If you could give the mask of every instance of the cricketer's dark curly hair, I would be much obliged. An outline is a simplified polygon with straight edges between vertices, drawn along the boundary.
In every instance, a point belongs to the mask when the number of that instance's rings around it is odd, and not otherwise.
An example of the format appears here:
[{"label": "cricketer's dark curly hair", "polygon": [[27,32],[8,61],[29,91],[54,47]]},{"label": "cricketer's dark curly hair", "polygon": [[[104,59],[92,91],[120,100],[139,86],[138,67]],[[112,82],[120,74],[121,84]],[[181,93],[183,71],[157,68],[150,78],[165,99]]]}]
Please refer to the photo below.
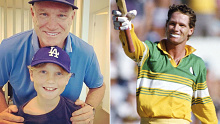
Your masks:
[{"label": "cricketer's dark curly hair", "polygon": [[194,11],[185,4],[176,5],[174,4],[170,6],[169,9],[168,14],[168,18],[166,22],[167,23],[168,23],[171,17],[174,12],[180,12],[184,14],[189,16],[189,26],[190,28],[194,28],[195,27],[196,19],[196,15]]}]

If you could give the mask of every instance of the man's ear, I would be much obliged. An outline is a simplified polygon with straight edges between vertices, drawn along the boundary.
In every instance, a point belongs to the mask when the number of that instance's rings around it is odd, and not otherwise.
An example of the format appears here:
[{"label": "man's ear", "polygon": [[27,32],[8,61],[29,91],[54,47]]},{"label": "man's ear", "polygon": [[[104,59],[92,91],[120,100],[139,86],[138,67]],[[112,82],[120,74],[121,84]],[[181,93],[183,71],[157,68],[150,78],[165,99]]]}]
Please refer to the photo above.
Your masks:
[{"label": "man's ear", "polygon": [[189,30],[189,34],[187,35],[191,36],[194,32],[194,28],[190,28]]},{"label": "man's ear", "polygon": [[189,38],[189,37],[193,35],[194,31],[194,28],[190,28],[189,31],[188,36],[188,40]]},{"label": "man's ear", "polygon": [[74,19],[75,15],[75,10],[73,10],[71,17],[72,21]]},{"label": "man's ear", "polygon": [[32,18],[34,17],[34,10],[33,5],[30,7]]}]

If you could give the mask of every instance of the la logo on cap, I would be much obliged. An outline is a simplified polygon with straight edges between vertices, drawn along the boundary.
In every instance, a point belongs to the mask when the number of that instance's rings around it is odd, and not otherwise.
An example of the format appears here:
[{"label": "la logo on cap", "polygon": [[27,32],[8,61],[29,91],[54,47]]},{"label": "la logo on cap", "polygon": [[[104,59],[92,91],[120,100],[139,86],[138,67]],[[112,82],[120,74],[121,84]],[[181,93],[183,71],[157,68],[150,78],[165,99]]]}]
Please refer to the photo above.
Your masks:
[{"label": "la logo on cap", "polygon": [[51,50],[47,53],[49,53],[49,56],[54,56],[52,57],[58,58],[59,54],[59,53],[55,47],[51,47]]}]

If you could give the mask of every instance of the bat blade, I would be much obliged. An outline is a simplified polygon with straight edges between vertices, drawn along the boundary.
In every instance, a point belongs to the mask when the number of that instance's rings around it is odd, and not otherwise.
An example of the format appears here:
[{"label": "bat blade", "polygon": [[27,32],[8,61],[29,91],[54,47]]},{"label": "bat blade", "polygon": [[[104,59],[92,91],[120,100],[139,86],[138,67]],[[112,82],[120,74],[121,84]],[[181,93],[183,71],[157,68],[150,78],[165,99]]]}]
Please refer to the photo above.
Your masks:
[{"label": "bat blade", "polygon": [[127,8],[126,5],[125,0],[116,0],[117,5],[119,10],[121,11],[122,15],[122,16],[126,16],[127,12]]}]

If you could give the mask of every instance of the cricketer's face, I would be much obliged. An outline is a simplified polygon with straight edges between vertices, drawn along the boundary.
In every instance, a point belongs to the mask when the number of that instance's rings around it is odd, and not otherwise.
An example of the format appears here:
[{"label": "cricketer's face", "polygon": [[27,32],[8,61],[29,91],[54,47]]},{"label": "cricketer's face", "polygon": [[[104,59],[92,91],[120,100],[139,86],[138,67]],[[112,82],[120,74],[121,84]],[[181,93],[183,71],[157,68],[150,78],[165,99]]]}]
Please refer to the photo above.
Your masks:
[{"label": "cricketer's face", "polygon": [[62,48],[63,48],[65,40],[67,37],[69,33],[75,13],[71,6],[64,4],[56,2],[46,1],[42,1],[44,2],[35,2],[33,6],[31,8],[32,17],[34,25],[34,28],[38,37],[40,43],[40,47],[51,46],[58,46]]},{"label": "cricketer's face", "polygon": [[195,29],[189,27],[189,16],[186,15],[179,12],[174,12],[171,17],[166,26],[166,33],[168,41],[173,44],[177,45],[182,43],[186,43],[187,39],[188,41],[188,36],[193,34],[193,30]]},{"label": "cricketer's face", "polygon": [[45,100],[50,100],[59,99],[59,95],[63,92],[69,80],[71,75],[58,65],[56,64],[50,63],[46,63],[41,66],[37,67],[35,67],[31,70],[30,71],[30,75],[31,81],[35,82],[34,83],[34,87],[37,92],[37,96]]}]

